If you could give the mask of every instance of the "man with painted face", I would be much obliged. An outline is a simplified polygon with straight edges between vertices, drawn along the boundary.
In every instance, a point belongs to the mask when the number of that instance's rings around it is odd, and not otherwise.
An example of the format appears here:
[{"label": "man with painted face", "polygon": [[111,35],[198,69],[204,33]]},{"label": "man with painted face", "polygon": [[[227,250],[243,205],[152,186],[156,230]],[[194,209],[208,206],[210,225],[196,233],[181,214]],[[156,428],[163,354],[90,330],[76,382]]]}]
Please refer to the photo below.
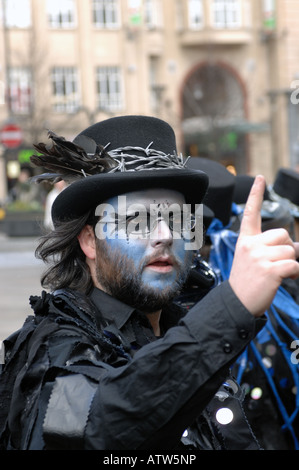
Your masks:
[{"label": "man with painted face", "polygon": [[[146,313],[150,314],[149,318],[150,322],[154,322],[159,331],[159,320],[161,308],[169,302],[185,282],[192,259],[192,251],[184,249],[185,242],[184,237],[174,238],[170,225],[176,219],[181,226],[184,203],[184,198],[179,192],[157,188],[153,190],[137,191],[109,199],[102,209],[108,215],[101,218],[97,224],[96,239],[94,244],[94,230],[87,225],[78,236],[81,248],[86,255],[94,285],[101,290]],[[169,214],[169,208],[177,209],[174,213]],[[104,227],[108,227],[109,232],[103,232]],[[135,209],[139,209],[137,218]],[[122,213],[123,220],[120,219]],[[90,244],[90,235],[92,240]]]},{"label": "man with painted face", "polygon": [[241,398],[228,369],[264,324],[263,313],[270,304],[283,277],[299,277],[298,248],[283,229],[261,233],[259,213],[265,185],[263,177],[257,177],[246,206],[230,279],[214,289],[187,313],[171,303],[186,281],[192,261],[193,247],[197,249],[200,238],[198,210],[208,186],[208,178],[203,172],[186,168],[184,158],[176,154],[175,136],[171,127],[159,119],[142,116],[125,116],[110,119],[91,126],[70,143],[50,132],[51,145],[38,144],[39,155],[31,158],[34,163],[50,170],[38,180],[63,179],[70,185],[55,199],[52,212],[55,229],[43,239],[37,251],[40,257],[51,263],[41,282],[50,291],[30,299],[34,312],[20,331],[5,341],[6,359],[0,380],[3,403],[0,415],[2,428],[1,447],[12,449],[95,449],[99,450],[174,449],[259,449],[258,444],[243,416]]}]

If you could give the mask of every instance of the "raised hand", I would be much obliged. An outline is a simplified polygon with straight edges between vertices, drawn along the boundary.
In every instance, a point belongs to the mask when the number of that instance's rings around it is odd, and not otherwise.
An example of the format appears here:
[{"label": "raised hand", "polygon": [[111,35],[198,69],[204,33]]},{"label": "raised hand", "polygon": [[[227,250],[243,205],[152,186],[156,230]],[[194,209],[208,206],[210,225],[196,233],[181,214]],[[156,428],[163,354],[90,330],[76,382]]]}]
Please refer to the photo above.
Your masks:
[{"label": "raised hand", "polygon": [[281,228],[261,232],[261,214],[260,214],[265,186],[264,176],[257,176],[253,185],[246,204],[240,230],[229,280],[231,286],[235,293],[246,308],[255,316],[261,316],[271,304],[278,288],[284,278],[290,277],[294,278],[299,277],[299,264],[296,260],[299,256],[299,244],[292,241],[287,230]]}]

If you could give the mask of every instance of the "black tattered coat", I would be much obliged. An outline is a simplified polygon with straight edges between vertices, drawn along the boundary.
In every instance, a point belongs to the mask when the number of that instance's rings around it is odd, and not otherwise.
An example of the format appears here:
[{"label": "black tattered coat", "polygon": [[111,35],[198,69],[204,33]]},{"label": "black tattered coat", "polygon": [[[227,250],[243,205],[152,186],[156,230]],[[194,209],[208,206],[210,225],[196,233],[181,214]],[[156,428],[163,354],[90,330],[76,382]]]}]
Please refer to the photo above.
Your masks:
[{"label": "black tattered coat", "polygon": [[[19,333],[6,341],[6,364],[0,377],[0,393],[4,398],[0,417],[8,417],[2,441],[4,447],[15,449],[96,449],[100,450],[167,449],[189,448],[208,449],[255,449],[259,447],[244,418],[240,393],[232,379],[227,380],[229,366],[233,363],[264,323],[253,318],[235,296],[228,283],[224,283],[213,290],[184,316],[171,308],[171,316],[162,313],[163,337],[156,339],[145,316],[98,290],[89,298],[72,291],[64,290],[30,299],[36,315],[29,318]],[[233,409],[234,419],[230,425],[221,426],[214,417],[219,406]]]}]

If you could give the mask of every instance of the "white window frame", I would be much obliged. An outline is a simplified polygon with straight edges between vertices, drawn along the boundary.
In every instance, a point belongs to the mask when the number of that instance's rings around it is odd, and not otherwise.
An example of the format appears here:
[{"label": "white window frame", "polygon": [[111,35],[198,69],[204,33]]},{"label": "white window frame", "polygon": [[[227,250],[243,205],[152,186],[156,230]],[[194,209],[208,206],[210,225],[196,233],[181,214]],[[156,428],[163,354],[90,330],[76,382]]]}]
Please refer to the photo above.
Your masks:
[{"label": "white window frame", "polygon": [[11,67],[8,71],[9,78],[8,83],[9,83],[7,92],[8,92],[9,107],[13,114],[29,114],[32,109],[32,89],[32,75],[30,67]]},{"label": "white window frame", "polygon": [[188,0],[188,25],[189,29],[194,30],[199,30],[203,28],[204,22],[203,0]]},{"label": "white window frame", "polygon": [[149,73],[150,93],[150,103],[152,111],[156,112],[158,107],[157,95],[156,91],[157,81],[157,61],[155,57],[150,58],[149,67]]},{"label": "white window frame", "polygon": [[31,0],[22,0],[20,3],[20,0],[2,0],[0,5],[1,9],[1,17],[5,16],[5,26],[8,28],[27,28],[31,27],[32,23],[31,12]]},{"label": "white window frame", "polygon": [[47,0],[47,9],[48,23],[51,28],[56,29],[71,29],[75,28],[77,23],[76,16],[76,7],[75,0]]},{"label": "white window frame", "polygon": [[54,67],[51,72],[51,78],[53,94],[53,108],[55,112],[62,113],[72,113],[77,112],[80,107],[79,77],[78,70],[76,67]]},{"label": "white window frame", "polygon": [[100,110],[104,110],[113,112],[122,110],[124,106],[123,99],[123,86],[122,75],[120,67],[116,66],[99,66],[96,70],[97,103],[98,109]]},{"label": "white window frame", "polygon": [[212,24],[214,28],[221,29],[236,29],[241,27],[242,23],[242,6],[240,0],[212,0]]},{"label": "white window frame", "polygon": [[96,28],[103,29],[118,29],[120,26],[120,4],[119,0],[92,0],[92,20],[93,24]]}]

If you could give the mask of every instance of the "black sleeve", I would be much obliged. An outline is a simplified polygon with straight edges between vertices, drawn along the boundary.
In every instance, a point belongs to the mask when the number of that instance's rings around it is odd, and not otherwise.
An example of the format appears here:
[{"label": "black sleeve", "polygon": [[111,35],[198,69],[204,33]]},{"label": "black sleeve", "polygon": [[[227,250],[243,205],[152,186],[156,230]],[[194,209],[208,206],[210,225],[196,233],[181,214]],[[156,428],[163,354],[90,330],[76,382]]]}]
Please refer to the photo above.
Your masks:
[{"label": "black sleeve", "polygon": [[[57,378],[48,405],[44,425],[44,435],[46,443],[69,441],[73,438],[78,441],[83,435],[83,449],[106,449],[171,448],[179,439],[184,430],[205,407],[226,377],[229,367],[241,353],[259,329],[260,320],[256,320],[243,306],[233,292],[227,281],[213,290],[191,310],[181,321],[179,325],[170,329],[165,337],[143,347],[127,365],[118,368],[108,367],[103,368],[98,385],[83,386],[89,381],[80,374]],[[77,401],[80,400],[80,423],[75,424]],[[66,414],[72,417],[70,427],[65,418]]]}]

